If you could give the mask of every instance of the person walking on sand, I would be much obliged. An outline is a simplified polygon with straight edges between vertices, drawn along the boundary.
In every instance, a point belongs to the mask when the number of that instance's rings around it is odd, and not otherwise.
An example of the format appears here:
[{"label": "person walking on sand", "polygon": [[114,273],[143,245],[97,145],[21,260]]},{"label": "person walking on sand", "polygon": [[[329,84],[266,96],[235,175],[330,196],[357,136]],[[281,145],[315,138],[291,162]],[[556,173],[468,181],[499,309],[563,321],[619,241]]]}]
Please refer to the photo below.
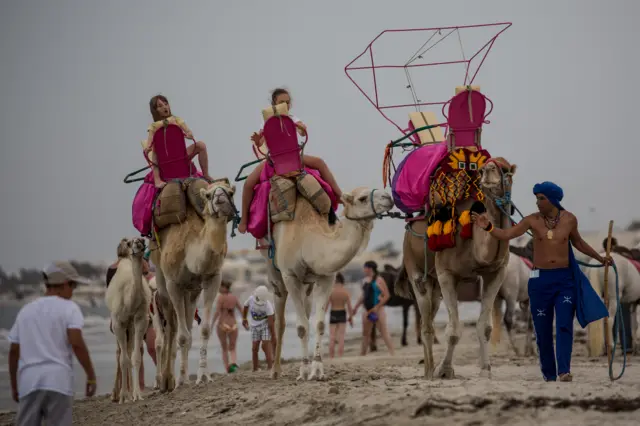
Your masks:
[{"label": "person walking on sand", "polygon": [[237,362],[236,341],[237,343],[238,331],[235,310],[242,312],[242,308],[236,296],[230,292],[231,283],[227,281],[222,281],[216,303],[216,310],[212,322],[212,329],[217,324],[216,331],[221,344],[223,363],[227,372],[232,373],[236,371],[238,367]]},{"label": "person walking on sand", "polygon": [[[500,229],[495,227],[484,214],[472,213],[472,221],[498,240],[507,241],[520,236],[530,230],[533,237],[533,265],[528,284],[528,290],[542,374],[545,381],[554,381],[571,382],[570,364],[572,351],[574,313],[583,329],[589,323],[608,316],[607,308],[592,287],[576,261],[572,246],[584,254],[604,264],[612,264],[611,256],[604,258],[583,240],[578,230],[578,219],[562,207],[563,191],[558,185],[548,181],[534,185],[533,190],[539,211],[526,217],[518,224],[508,229]],[[554,355],[553,336],[553,328],[554,310],[556,317],[556,346]]]},{"label": "person walking on sand", "polygon": [[[272,336],[275,336],[274,325],[274,309],[269,299],[269,293],[267,287],[263,285],[256,288],[244,305],[242,326],[246,329],[251,330],[252,342],[252,352],[253,372],[258,371],[258,357],[261,342],[266,357],[268,369],[271,369],[273,359]],[[246,318],[249,312],[251,316],[250,321]]]},{"label": "person walking on sand", "polygon": [[377,324],[381,333],[390,355],[394,355],[394,348],[388,331],[384,306],[390,298],[388,288],[384,279],[379,275],[377,263],[373,261],[367,261],[364,265],[364,272],[365,276],[364,283],[362,287],[362,294],[359,298],[354,308],[352,316],[355,316],[360,306],[363,305],[366,309],[362,316],[363,330],[363,337],[361,351],[362,356],[366,355],[367,350],[374,322]]},{"label": "person walking on sand", "polygon": [[16,420],[16,426],[40,425],[44,421],[48,425],[64,426],[72,424],[73,381],[72,354],[76,356],[87,376],[85,391],[87,397],[94,396],[96,389],[96,377],[88,350],[82,335],[84,320],[83,315],[78,305],[71,300],[73,291],[78,284],[88,284],[69,262],[53,262],[42,271],[46,290],[45,296],[31,302],[22,307],[10,331],[8,338],[11,344],[9,354],[9,371],[13,400],[19,403]]},{"label": "person walking on sand", "polygon": [[340,273],[336,273],[335,282],[329,298],[329,303],[326,305],[325,312],[331,307],[330,314],[330,330],[329,353],[329,358],[334,358],[336,342],[338,345],[338,356],[342,357],[344,353],[344,342],[347,318],[352,328],[353,326],[353,318],[352,320],[353,311],[350,294],[344,286],[344,276]]}]

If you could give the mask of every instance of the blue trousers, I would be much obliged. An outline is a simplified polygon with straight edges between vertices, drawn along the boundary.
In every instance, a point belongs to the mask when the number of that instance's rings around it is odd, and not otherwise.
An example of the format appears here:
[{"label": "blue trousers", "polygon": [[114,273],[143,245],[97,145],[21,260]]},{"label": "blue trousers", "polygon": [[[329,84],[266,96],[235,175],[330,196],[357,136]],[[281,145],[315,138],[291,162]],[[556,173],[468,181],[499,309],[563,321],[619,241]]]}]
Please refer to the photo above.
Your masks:
[{"label": "blue trousers", "polygon": [[[573,326],[575,311],[576,294],[573,273],[570,268],[561,268],[557,269],[538,269],[539,276],[528,280],[528,292],[530,300],[530,306],[538,347],[540,364],[543,376],[546,381],[555,381],[558,374],[569,373],[573,341]],[[556,317],[556,350],[554,355],[553,334],[554,310]]]}]

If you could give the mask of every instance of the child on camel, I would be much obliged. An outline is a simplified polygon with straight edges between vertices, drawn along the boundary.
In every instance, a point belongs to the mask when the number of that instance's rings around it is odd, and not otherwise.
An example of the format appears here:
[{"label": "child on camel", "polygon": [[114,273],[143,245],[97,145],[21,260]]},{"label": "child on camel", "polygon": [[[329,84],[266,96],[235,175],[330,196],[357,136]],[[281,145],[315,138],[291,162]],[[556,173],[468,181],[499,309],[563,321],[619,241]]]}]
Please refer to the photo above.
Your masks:
[{"label": "child on camel", "polygon": [[[151,144],[155,130],[154,124],[173,117],[176,123],[183,131],[186,138],[194,140],[194,144],[187,146],[187,154],[190,156],[197,155],[202,173],[205,179],[211,181],[213,180],[209,174],[208,165],[208,156],[206,146],[202,141],[195,141],[192,132],[181,118],[173,115],[168,101],[166,97],[162,95],[157,95],[152,97],[149,104],[151,113],[154,123],[148,127],[148,133],[147,147],[146,151],[147,155],[151,152]],[[158,167],[153,166],[154,185],[158,188],[162,188],[166,183],[161,179]]]},{"label": "child on camel", "polygon": [[[238,231],[243,234],[246,232],[250,207],[254,193],[254,187],[259,183],[261,174],[266,162],[261,162],[252,172],[247,178],[243,187],[241,220],[238,226]],[[342,193],[333,175],[326,164],[321,158],[307,155],[303,155],[303,166],[317,170],[321,176],[331,187],[339,203]],[[286,103],[289,111],[289,117],[293,120],[302,136],[306,135],[306,125],[298,118],[291,114],[291,97],[288,91],[282,88],[276,88],[271,95],[271,104],[275,106],[279,104]],[[254,132],[251,139],[257,147],[261,147],[265,142],[262,129],[258,132]]]}]

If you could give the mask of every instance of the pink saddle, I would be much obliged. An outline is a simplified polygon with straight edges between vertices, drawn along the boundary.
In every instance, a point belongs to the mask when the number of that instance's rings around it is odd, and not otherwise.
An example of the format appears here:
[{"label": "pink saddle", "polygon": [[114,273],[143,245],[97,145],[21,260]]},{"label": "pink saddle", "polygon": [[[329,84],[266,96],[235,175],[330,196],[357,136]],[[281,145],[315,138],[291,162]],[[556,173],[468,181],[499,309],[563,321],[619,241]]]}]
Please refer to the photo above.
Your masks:
[{"label": "pink saddle", "polygon": [[[152,148],[156,158],[156,165],[159,170],[161,179],[166,182],[175,179],[184,179],[196,174],[197,170],[191,160],[193,156],[188,156],[187,149],[184,133],[178,125],[172,124],[167,124],[162,128],[158,129],[155,133],[152,140]],[[147,158],[150,163],[152,162]]]},{"label": "pink saddle", "polygon": [[269,151],[268,156],[273,164],[276,175],[285,175],[289,173],[300,171],[303,169],[302,156],[302,146],[298,143],[297,128],[295,124],[291,118],[287,116],[272,116],[264,124],[263,134]]},{"label": "pink saddle", "polygon": [[[472,90],[465,90],[454,96],[449,102],[448,116],[445,114],[448,124],[449,136],[452,148],[476,146],[481,149],[481,129],[486,117],[491,111],[485,115],[487,100],[491,101],[478,91]],[[445,105],[443,108],[443,115],[444,111]]]}]

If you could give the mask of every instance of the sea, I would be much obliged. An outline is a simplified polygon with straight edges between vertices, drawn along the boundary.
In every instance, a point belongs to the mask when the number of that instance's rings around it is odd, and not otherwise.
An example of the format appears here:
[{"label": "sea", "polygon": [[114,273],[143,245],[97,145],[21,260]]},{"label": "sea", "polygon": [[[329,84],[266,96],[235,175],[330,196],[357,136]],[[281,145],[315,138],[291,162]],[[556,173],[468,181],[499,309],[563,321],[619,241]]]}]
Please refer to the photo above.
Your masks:
[{"label": "sea", "polygon": [[[114,336],[109,330],[109,312],[105,306],[88,307],[80,304],[85,320],[83,334],[89,350],[97,377],[97,395],[109,394],[113,387],[116,368],[116,341]],[[0,305],[0,366],[0,404],[0,410],[15,410],[18,405],[12,401],[8,371],[8,360],[9,344],[7,336],[22,305],[16,302],[2,301]],[[296,317],[293,303],[287,303],[286,312],[286,327],[283,342],[283,358],[299,358],[301,354],[301,346],[296,331]],[[208,366],[210,372],[223,373],[224,369],[221,356],[220,345],[215,331],[209,340],[208,349]],[[237,345],[238,365],[251,361],[251,334],[239,325],[239,333]],[[189,355],[189,374],[196,374],[201,343],[199,328],[195,322],[192,329],[193,343]],[[73,362],[74,370],[75,398],[84,398],[85,373],[75,358]],[[462,303],[459,310],[461,321],[476,320],[480,309],[480,303]],[[386,307],[389,328],[394,331],[402,329],[402,308]],[[153,385],[155,378],[155,367],[145,348],[144,362],[145,386],[148,388]],[[362,333],[361,315],[356,315],[353,328],[347,327],[346,336],[355,336]],[[411,308],[409,319],[408,339],[410,344],[415,344],[415,314]],[[436,317],[436,322],[446,322],[449,317],[442,303]],[[358,285],[347,285],[352,298],[354,305],[360,291]],[[315,332],[312,315],[309,345],[311,350],[315,337]],[[324,340],[325,355],[328,351],[328,332]],[[381,338],[378,346],[381,351],[386,350]],[[239,297],[242,303],[249,294],[245,294]],[[394,345],[399,346],[400,341],[394,341]],[[260,353],[262,361],[265,354]],[[202,314],[202,305],[198,306]],[[179,361],[177,356],[176,367]]]}]

